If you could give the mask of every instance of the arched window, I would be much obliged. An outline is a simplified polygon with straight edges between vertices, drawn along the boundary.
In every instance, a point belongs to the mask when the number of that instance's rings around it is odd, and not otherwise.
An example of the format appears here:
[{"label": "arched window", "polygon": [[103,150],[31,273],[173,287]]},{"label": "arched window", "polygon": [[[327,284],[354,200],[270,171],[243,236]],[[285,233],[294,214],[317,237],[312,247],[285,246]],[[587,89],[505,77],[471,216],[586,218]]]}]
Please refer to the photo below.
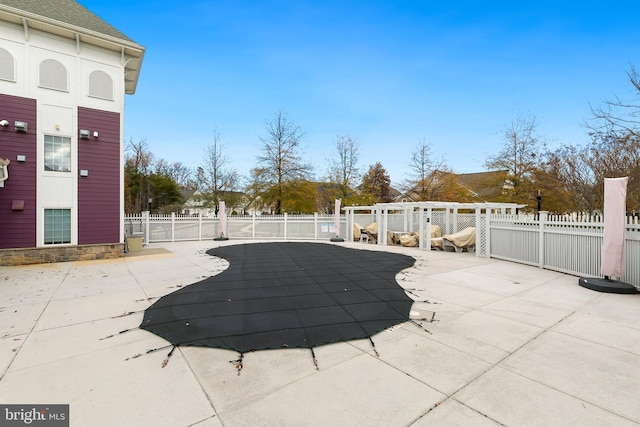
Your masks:
[{"label": "arched window", "polygon": [[0,48],[0,79],[5,80],[11,81],[15,82],[15,65],[13,56],[9,52],[2,48]]},{"label": "arched window", "polygon": [[111,100],[113,100],[113,82],[111,77],[106,73],[102,71],[95,71],[90,74],[89,79],[89,96]]},{"label": "arched window", "polygon": [[45,88],[63,91],[68,91],[68,80],[67,71],[63,64],[55,60],[43,60],[40,65],[39,86]]}]

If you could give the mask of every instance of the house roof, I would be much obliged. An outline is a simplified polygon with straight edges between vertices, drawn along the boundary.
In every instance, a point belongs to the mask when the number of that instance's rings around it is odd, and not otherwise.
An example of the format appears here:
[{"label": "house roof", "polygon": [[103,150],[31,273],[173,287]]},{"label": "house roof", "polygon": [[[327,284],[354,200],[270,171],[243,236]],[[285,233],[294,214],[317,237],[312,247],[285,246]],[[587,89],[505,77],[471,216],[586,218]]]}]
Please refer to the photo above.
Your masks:
[{"label": "house roof", "polygon": [[457,180],[460,185],[471,193],[477,198],[486,201],[498,196],[502,193],[506,181],[508,177],[508,170],[499,170],[497,171],[491,171],[474,173],[460,174],[455,175]]},{"label": "house roof", "polygon": [[[436,182],[444,178],[451,178],[451,183],[460,187],[471,197],[467,199],[479,202],[488,202],[499,198],[509,183],[508,179],[509,175],[507,170],[502,170],[461,174],[457,174],[453,172],[434,170],[428,178]],[[420,201],[420,195],[415,187],[402,193],[394,199],[397,202],[406,199],[405,201]]]},{"label": "house roof", "polygon": [[180,189],[180,193],[183,200],[187,201],[197,195],[201,195],[201,194],[198,190],[194,189]]},{"label": "house roof", "polygon": [[126,64],[125,69],[125,93],[130,94],[135,93],[145,48],[137,43],[77,2],[73,0],[0,0],[0,20],[10,22],[23,26],[27,39],[29,29],[35,29],[75,40],[78,46],[81,42],[121,53]]}]

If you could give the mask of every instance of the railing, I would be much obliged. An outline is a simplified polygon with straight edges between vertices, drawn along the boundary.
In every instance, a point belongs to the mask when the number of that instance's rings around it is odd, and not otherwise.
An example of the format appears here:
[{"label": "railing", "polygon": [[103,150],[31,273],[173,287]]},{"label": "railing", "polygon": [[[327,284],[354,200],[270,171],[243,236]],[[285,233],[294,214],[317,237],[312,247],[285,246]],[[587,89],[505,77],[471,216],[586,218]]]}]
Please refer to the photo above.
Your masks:
[{"label": "railing", "polygon": [[[443,234],[452,233],[471,226],[476,227],[476,256],[489,257],[527,264],[578,276],[601,277],[601,250],[604,225],[603,216],[582,214],[558,216],[551,216],[544,212],[539,215],[516,215],[494,214],[478,211],[474,214],[433,211],[430,216],[424,215],[422,227],[420,227],[420,215],[414,211],[407,215],[402,213],[388,213],[386,217],[388,231],[417,231],[422,228],[424,234],[421,238],[421,247],[428,248],[427,221],[432,225],[440,225]],[[625,273],[621,280],[631,284],[640,289],[640,222],[636,216],[627,218],[625,242]],[[377,220],[374,214],[354,214],[354,220],[364,227]]]},{"label": "railing", "polygon": [[[516,216],[492,215],[489,219],[489,235],[490,257],[538,266],[547,269],[580,276],[600,277],[601,253],[604,225],[602,217],[582,217],[577,219],[569,217],[548,216],[543,211],[538,219],[534,217],[528,219]],[[625,243],[625,273],[621,280],[640,288],[640,225],[637,217],[629,217],[626,222]]]},{"label": "railing", "polygon": [[[489,257],[527,264],[579,276],[600,277],[601,249],[604,226],[602,217],[565,217],[549,216],[543,211],[539,217],[531,216],[483,214],[459,214],[453,218],[434,211],[429,221],[451,232],[470,226],[476,226],[476,255],[484,257]],[[294,240],[325,240],[336,236],[333,216],[307,215],[285,215],[228,216],[227,221],[227,236],[233,239]],[[125,232],[129,235],[141,235],[145,244],[151,242],[171,242],[193,240],[210,240],[220,235],[220,219],[213,217],[167,215],[150,215],[146,214],[125,216]],[[640,224],[637,217],[627,219],[625,247],[625,275],[620,279],[640,289]],[[389,230],[418,229],[420,217],[408,218],[400,214],[389,214]],[[375,215],[357,214],[353,220],[364,227],[377,220]],[[347,239],[346,216],[340,216],[340,237]]]},{"label": "railing", "polygon": [[[334,221],[334,216],[306,215],[285,215],[228,216],[226,221],[227,229],[226,236],[231,238],[252,239],[312,240],[329,239],[336,236]],[[158,242],[197,241],[210,240],[221,235],[220,222],[218,217],[186,216],[173,214],[169,215],[150,215],[146,212],[140,215],[125,215],[125,235],[130,236],[142,236],[144,244]],[[340,218],[340,237],[345,237],[346,220],[344,216]]]}]

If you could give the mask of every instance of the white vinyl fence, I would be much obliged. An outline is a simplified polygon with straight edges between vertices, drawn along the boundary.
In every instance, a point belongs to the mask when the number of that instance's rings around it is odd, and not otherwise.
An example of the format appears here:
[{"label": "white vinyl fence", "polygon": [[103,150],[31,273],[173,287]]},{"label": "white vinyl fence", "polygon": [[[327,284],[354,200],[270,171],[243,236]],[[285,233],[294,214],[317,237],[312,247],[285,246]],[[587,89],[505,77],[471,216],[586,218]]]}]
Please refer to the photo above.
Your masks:
[{"label": "white vinyl fence", "polygon": [[[602,217],[583,217],[579,219],[566,216],[550,216],[541,211],[540,218],[525,218],[509,215],[491,215],[488,220],[489,238],[487,242],[491,257],[533,265],[543,268],[579,276],[600,277],[601,252],[604,224]],[[625,245],[625,275],[620,279],[640,289],[640,224],[637,217],[628,217],[626,222]]]},{"label": "white vinyl fence", "polygon": [[[466,227],[476,227],[476,256],[489,257],[537,266],[542,268],[579,276],[592,277],[601,277],[601,250],[604,225],[602,216],[552,216],[542,211],[539,216],[497,213],[489,213],[485,210],[477,209],[475,214],[456,212],[452,210],[431,211],[429,215],[423,215],[421,228],[419,212],[406,211],[402,213],[390,210],[381,217],[371,213],[353,213],[354,222],[364,227],[377,220],[386,221],[388,230],[397,231],[422,231],[420,247],[429,249],[427,229],[427,223],[440,226],[444,234],[456,232]],[[625,260],[625,273],[621,280],[640,289],[640,222],[638,217],[628,217],[626,221]],[[375,206],[382,210],[384,204]]]},{"label": "white vinyl fence", "polygon": [[[226,237],[234,239],[295,240],[310,240],[329,239],[336,236],[334,221],[334,216],[306,215],[285,215],[228,216]],[[125,215],[125,235],[130,236],[142,236],[144,244],[156,242],[167,242],[211,240],[220,236],[220,223],[219,218],[213,217],[170,215],[150,215],[146,212],[141,215]],[[343,215],[340,220],[340,237],[345,237],[346,220]]]},{"label": "white vinyl fence", "polygon": [[[422,217],[423,222],[440,225],[444,233],[452,233],[469,226],[476,227],[476,255],[512,261],[579,276],[600,277],[601,248],[604,225],[602,218],[589,216],[578,218],[551,216],[542,211],[539,217],[518,215],[490,214],[478,210],[475,214],[434,212],[430,217]],[[232,239],[293,240],[327,240],[336,236],[333,216],[307,215],[286,215],[227,216],[227,236]],[[125,231],[127,235],[138,235],[143,237],[143,242],[171,242],[193,240],[209,240],[219,236],[219,218],[192,216],[161,216],[144,214],[125,217]],[[640,289],[640,223],[637,217],[628,217],[626,228],[625,255],[625,275],[620,279]],[[414,212],[410,216],[400,213],[387,213],[387,230],[419,230],[420,216]],[[354,214],[353,221],[364,227],[376,221],[376,214]],[[340,237],[347,239],[348,233],[346,216],[340,216]],[[427,228],[422,224],[425,234]]]}]

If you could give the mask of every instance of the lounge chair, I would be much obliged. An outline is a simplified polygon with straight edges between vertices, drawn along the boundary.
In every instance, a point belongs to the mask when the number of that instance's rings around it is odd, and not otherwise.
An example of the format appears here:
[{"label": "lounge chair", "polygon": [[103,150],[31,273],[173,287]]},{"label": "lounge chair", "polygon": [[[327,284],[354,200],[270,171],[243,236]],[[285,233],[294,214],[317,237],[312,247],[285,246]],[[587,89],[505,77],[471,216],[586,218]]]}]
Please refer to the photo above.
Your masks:
[{"label": "lounge chair", "polygon": [[[373,223],[366,227],[366,228],[357,223],[353,223],[353,231],[354,241],[357,241],[367,243],[372,239],[375,241],[377,238],[377,224]],[[369,230],[373,230],[372,225],[375,225],[375,235]]]},{"label": "lounge chair", "polygon": [[378,232],[378,224],[376,223],[372,223],[365,227],[366,234],[367,233],[373,241],[375,243],[377,242]]},{"label": "lounge chair", "polygon": [[402,246],[409,247],[417,247],[419,244],[419,233],[417,232],[410,232],[412,233],[402,234],[399,238],[400,243]]},{"label": "lounge chair", "polygon": [[[404,246],[411,247],[415,247],[419,245],[419,231],[407,232],[397,232],[387,231],[387,238],[388,244],[392,245],[397,244]],[[431,239],[436,238],[441,236],[441,229],[439,225],[433,224],[431,227]]]},{"label": "lounge chair", "polygon": [[452,234],[445,235],[441,237],[431,239],[431,244],[432,248],[443,250],[452,250],[456,252],[461,252],[465,250],[472,252],[475,250],[475,227],[467,227],[467,228]]},{"label": "lounge chair", "polygon": [[361,238],[361,232],[364,228],[359,224],[354,222],[353,225],[353,237],[354,241],[359,241]]}]

